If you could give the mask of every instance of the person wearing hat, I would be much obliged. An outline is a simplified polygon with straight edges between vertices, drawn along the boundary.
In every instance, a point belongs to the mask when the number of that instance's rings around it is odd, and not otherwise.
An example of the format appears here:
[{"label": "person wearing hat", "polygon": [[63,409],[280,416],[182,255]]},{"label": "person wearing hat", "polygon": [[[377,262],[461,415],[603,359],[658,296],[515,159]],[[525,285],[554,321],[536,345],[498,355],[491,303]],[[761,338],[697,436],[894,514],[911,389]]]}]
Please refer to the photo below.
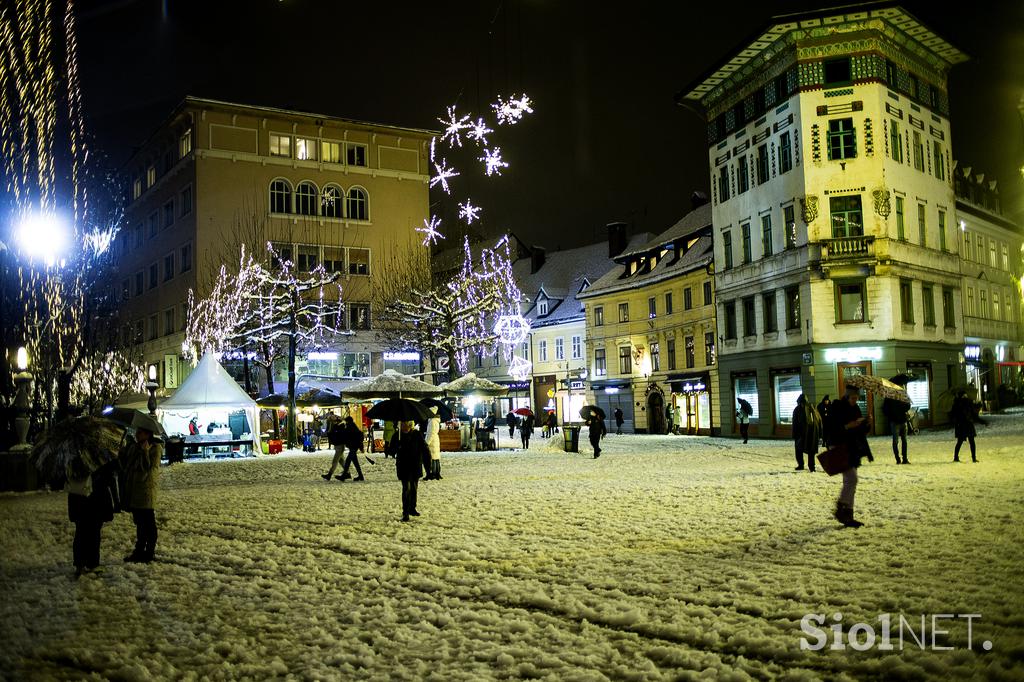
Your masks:
[{"label": "person wearing hat", "polygon": [[440,425],[440,418],[438,415],[438,407],[435,405],[429,407],[432,416],[427,420],[426,434],[425,438],[429,453],[429,471],[423,480],[441,480],[440,467],[440,441],[439,437]]},{"label": "person wearing hat", "polygon": [[411,516],[419,516],[417,509],[417,493],[418,483],[423,474],[423,463],[424,455],[429,455],[429,451],[422,433],[413,429],[414,421],[402,421],[400,427],[399,432],[394,435],[388,449],[395,456],[397,477],[402,483],[402,522],[408,522]]},{"label": "person wearing hat", "polygon": [[866,437],[870,430],[870,420],[862,415],[858,402],[860,395],[857,387],[848,386],[842,399],[832,402],[829,411],[829,442],[835,447],[846,447],[848,459],[848,468],[842,472],[843,480],[834,515],[839,522],[848,527],[861,527],[863,523],[854,519],[854,502],[858,479],[858,469],[864,456],[869,462],[874,460]]},{"label": "person wearing hat", "polygon": [[137,427],[134,440],[127,445],[119,457],[125,476],[125,508],[131,512],[136,529],[136,542],[133,552],[124,558],[126,562],[147,563],[153,561],[158,532],[155,517],[155,503],[160,463],[162,456],[162,445],[154,439],[153,431]]}]

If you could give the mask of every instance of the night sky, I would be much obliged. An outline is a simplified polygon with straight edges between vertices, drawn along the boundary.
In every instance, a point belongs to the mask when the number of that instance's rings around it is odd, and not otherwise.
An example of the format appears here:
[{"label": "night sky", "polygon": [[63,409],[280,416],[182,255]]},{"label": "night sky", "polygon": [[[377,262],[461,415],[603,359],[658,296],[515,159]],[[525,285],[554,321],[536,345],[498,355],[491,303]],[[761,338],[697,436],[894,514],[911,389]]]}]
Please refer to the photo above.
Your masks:
[{"label": "night sky", "polygon": [[[691,192],[708,187],[704,121],[674,103],[674,96],[768,23],[770,16],[831,5],[807,2],[719,3],[598,3],[546,0],[483,0],[479,2],[351,2],[320,0],[179,1],[175,0],[91,1],[79,2],[80,73],[88,126],[96,137],[95,147],[117,167],[186,94],[237,102],[281,107],[404,126],[434,129],[447,104],[482,113],[498,94],[526,93],[536,102],[535,115],[495,136],[511,166],[501,178],[485,180],[468,163],[459,188],[484,207],[487,230],[512,230],[529,242],[564,248],[603,238],[606,222],[625,220],[636,230],[663,231],[689,209]],[[1024,128],[1016,107],[1024,90],[1024,2],[967,3],[955,15],[942,9],[945,3],[912,1],[902,5],[973,59],[952,69],[950,82],[954,154],[961,162],[1000,180],[1006,209],[1024,210],[1019,169],[1024,162]],[[436,214],[450,215],[455,202],[432,194]]]}]

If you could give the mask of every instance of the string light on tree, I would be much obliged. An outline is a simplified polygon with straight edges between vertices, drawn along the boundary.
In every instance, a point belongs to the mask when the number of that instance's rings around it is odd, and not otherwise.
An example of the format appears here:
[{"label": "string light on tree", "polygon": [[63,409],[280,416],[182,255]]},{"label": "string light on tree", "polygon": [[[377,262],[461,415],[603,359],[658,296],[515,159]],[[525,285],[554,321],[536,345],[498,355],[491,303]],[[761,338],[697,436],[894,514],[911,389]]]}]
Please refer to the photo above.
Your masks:
[{"label": "string light on tree", "polygon": [[514,125],[520,121],[524,114],[529,113],[533,113],[532,102],[527,95],[524,94],[518,98],[512,97],[507,101],[499,97],[497,103],[491,105],[494,109],[499,125]]},{"label": "string light on tree", "polygon": [[509,164],[502,159],[500,146],[493,149],[484,149],[484,156],[478,158],[485,163],[487,176],[496,175],[501,175],[501,168],[507,168]]},{"label": "string light on tree", "polygon": [[424,234],[423,246],[435,244],[439,240],[445,237],[436,229],[441,225],[441,220],[435,216],[431,216],[429,223],[425,218],[424,226],[416,229],[416,231]]},{"label": "string light on tree", "polygon": [[465,220],[467,224],[472,224],[474,221],[479,219],[479,214],[482,209],[480,207],[472,205],[471,200],[467,199],[465,203],[459,205],[459,217]]}]

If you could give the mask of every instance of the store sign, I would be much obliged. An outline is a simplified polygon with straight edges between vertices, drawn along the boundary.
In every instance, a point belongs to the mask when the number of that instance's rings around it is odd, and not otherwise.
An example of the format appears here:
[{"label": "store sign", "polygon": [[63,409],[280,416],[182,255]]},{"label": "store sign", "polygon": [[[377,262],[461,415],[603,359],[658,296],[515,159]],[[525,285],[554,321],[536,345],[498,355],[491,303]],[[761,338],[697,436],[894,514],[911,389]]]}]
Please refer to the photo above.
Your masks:
[{"label": "store sign", "polygon": [[621,390],[617,387],[608,387],[603,390],[607,394],[616,394]]},{"label": "store sign", "polygon": [[706,385],[702,382],[697,382],[693,383],[687,382],[682,385],[683,392],[687,393],[692,392],[700,392],[706,390]]},{"label": "store sign", "polygon": [[802,352],[802,364],[806,366],[813,365],[813,352]]},{"label": "store sign", "polygon": [[845,362],[850,363],[881,360],[883,351],[881,347],[852,347],[850,348],[832,348],[825,350],[824,356],[826,362],[831,363]]},{"label": "store sign", "polygon": [[178,365],[178,355],[164,355],[163,361],[164,369],[163,373],[164,379],[164,388],[177,388],[179,384]]},{"label": "store sign", "polygon": [[968,360],[976,361],[980,359],[981,355],[981,347],[978,345],[967,345],[964,349],[964,357]]},{"label": "store sign", "polygon": [[568,384],[569,390],[585,390],[585,382],[577,380],[575,381],[569,381]]},{"label": "store sign", "polygon": [[311,352],[307,354],[307,360],[322,360],[333,361],[338,359],[338,352]]},{"label": "store sign", "polygon": [[395,361],[399,362],[406,361],[419,361],[420,357],[419,353],[415,352],[385,352],[383,355],[385,361]]}]

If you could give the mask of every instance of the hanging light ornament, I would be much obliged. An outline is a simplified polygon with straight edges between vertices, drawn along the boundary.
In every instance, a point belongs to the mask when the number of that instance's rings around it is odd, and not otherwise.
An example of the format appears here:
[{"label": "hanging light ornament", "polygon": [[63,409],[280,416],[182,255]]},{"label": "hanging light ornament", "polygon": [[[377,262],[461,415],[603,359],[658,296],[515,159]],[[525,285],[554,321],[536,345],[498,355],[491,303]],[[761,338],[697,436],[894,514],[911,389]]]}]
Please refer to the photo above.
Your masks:
[{"label": "hanging light ornament", "polygon": [[514,356],[509,365],[508,375],[519,381],[524,381],[528,379],[532,372],[532,363],[519,356]]},{"label": "hanging light ornament", "polygon": [[504,345],[514,347],[526,340],[530,330],[530,325],[528,321],[520,315],[504,315],[500,316],[493,330],[499,341]]}]

